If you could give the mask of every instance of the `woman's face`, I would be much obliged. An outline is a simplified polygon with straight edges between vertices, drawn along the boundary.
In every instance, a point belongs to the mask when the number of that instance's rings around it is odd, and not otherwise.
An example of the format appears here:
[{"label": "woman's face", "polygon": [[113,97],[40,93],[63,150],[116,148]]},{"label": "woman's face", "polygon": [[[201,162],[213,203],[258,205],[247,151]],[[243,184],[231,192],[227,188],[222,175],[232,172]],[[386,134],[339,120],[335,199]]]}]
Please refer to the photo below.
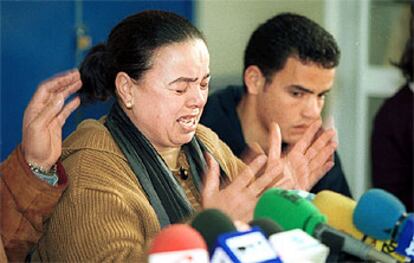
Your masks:
[{"label": "woman's face", "polygon": [[133,107],[128,115],[134,123],[159,152],[172,147],[179,147],[184,144],[189,142],[193,137],[208,96],[208,86],[210,78],[209,63],[209,54],[206,45],[202,40],[196,39],[192,39],[179,43],[175,43],[162,47],[155,51],[152,60],[152,66],[136,84],[132,90],[133,96]]}]

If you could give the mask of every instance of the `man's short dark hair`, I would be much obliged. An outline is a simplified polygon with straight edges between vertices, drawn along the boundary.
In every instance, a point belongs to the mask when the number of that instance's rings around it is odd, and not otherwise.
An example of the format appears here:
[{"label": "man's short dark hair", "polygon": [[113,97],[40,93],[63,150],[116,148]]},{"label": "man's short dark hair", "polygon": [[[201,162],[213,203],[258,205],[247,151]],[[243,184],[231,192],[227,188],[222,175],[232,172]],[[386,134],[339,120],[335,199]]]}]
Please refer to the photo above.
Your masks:
[{"label": "man's short dark hair", "polygon": [[244,71],[251,65],[258,66],[266,78],[267,82],[271,80],[273,74],[282,69],[285,65],[288,57],[295,56],[303,62],[306,63],[310,62],[315,63],[327,69],[336,67],[339,63],[340,51],[335,40],[332,35],[316,23],[303,16],[291,13],[282,13],[271,18],[257,28],[252,35],[245,50],[244,65]]}]

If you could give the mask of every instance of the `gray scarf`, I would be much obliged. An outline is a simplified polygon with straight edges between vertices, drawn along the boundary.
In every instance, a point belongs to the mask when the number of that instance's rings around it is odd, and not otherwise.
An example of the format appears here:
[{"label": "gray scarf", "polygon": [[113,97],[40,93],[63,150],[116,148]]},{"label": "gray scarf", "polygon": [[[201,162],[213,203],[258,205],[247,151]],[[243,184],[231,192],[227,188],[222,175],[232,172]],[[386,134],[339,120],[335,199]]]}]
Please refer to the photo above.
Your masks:
[{"label": "gray scarf", "polygon": [[[193,213],[193,209],[185,194],[185,192],[171,172],[162,158],[152,145],[132,122],[124,112],[117,102],[115,102],[106,120],[105,124],[117,144],[128,160],[129,164],[143,188],[147,196],[149,201],[156,213],[161,227],[171,224],[179,222]],[[206,167],[206,162],[203,153],[208,150],[195,135],[190,142],[182,146],[190,166],[190,170],[194,184],[198,192],[200,192],[201,186],[201,178]],[[228,182],[228,177],[221,168],[221,174],[220,180],[223,185]]]}]

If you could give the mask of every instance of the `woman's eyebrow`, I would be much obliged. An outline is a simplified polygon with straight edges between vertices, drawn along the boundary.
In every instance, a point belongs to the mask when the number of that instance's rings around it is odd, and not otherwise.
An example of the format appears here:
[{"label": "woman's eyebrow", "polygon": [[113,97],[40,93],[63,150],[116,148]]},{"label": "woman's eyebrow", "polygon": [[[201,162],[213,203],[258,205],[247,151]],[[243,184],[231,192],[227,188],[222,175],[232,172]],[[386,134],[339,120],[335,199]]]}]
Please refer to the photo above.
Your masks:
[{"label": "woman's eyebrow", "polygon": [[[195,82],[199,79],[197,78],[181,77],[178,78],[174,80],[167,84],[170,85],[171,85],[178,82],[187,82],[185,83],[191,82]],[[206,79],[210,77],[210,74],[209,73],[205,75],[202,79]]]}]

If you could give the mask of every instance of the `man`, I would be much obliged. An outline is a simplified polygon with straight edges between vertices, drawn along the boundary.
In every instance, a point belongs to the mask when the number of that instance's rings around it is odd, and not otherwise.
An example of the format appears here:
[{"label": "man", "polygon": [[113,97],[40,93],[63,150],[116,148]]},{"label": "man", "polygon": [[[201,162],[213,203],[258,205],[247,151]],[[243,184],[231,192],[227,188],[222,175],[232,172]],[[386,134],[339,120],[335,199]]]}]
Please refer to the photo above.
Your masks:
[{"label": "man", "polygon": [[22,142],[4,162],[0,164],[0,231],[1,235],[0,244],[0,262],[7,262],[24,261],[29,251],[38,241],[43,231],[43,224],[49,217],[63,192],[68,187],[68,180],[62,165],[58,161],[61,154],[61,146],[62,142],[61,133],[65,120],[79,105],[81,101],[77,97],[65,104],[65,99],[81,88],[80,73],[76,70],[55,77],[41,84],[34,95],[24,113]]},{"label": "man", "polygon": [[[338,64],[340,52],[333,37],[319,25],[305,17],[289,13],[283,13],[270,19],[258,27],[251,37],[245,51],[243,80],[244,87],[231,86],[223,90],[218,91],[210,96],[202,117],[201,122],[215,131],[223,141],[227,143],[236,155],[244,159],[249,156],[254,144],[258,145],[267,152],[267,140],[270,124],[275,121],[280,127],[284,144],[283,151],[286,156],[301,141],[307,131],[311,129],[313,124],[321,120],[321,114],[324,104],[325,97],[333,85],[335,74],[335,68]],[[338,155],[334,153],[334,161],[308,190],[314,193],[327,189],[340,193],[347,196],[351,196],[350,190],[343,173]],[[307,151],[306,156],[319,154],[313,150],[313,154]],[[322,147],[316,147],[320,152]],[[312,164],[308,164],[312,170]]]}]

